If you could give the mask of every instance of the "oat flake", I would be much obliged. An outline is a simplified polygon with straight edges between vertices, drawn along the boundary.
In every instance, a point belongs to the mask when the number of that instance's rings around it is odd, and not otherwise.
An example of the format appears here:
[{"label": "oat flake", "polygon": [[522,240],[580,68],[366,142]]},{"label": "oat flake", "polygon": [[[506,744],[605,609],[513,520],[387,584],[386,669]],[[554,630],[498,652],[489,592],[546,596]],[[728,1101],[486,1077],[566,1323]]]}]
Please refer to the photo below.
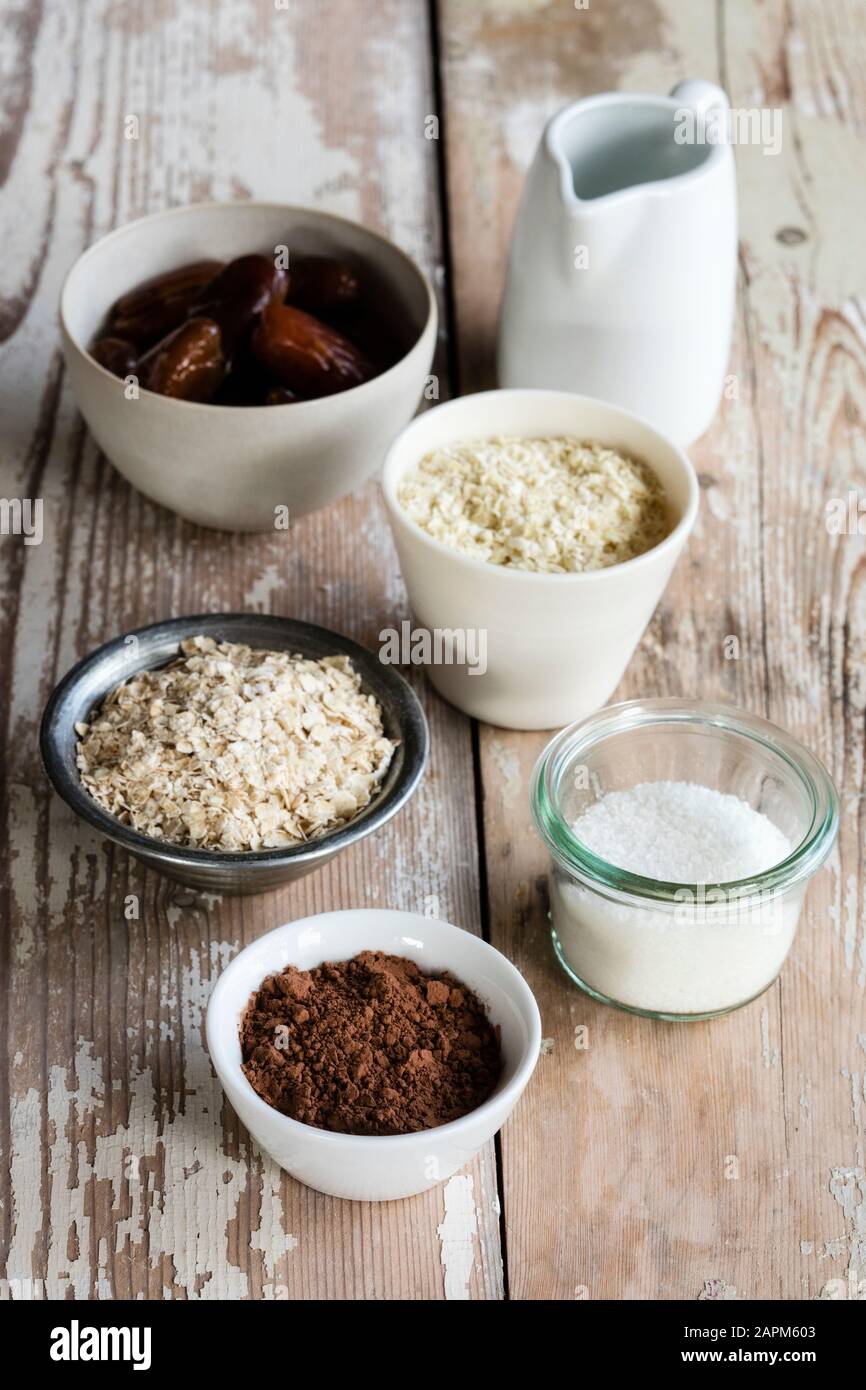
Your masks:
[{"label": "oat flake", "polygon": [[373,696],[363,693],[360,678],[348,657],[339,654],[314,661],[297,654],[266,651],[198,636],[180,643],[181,656],[164,668],[140,673],[113,689],[87,723],[78,723],[77,763],[83,785],[102,807],[124,824],[155,839],[176,845],[234,852],[288,846],[312,840],[349,821],[368,804],[385,775],[397,745],[384,735],[381,708]]},{"label": "oat flake", "polygon": [[397,494],[409,517],[434,538],[468,556],[493,564],[535,572],[568,573],[601,569],[630,560],[657,545],[672,530],[664,490],[648,465],[600,444],[563,436],[546,438],[500,437],[444,444],[424,457],[403,479]]}]

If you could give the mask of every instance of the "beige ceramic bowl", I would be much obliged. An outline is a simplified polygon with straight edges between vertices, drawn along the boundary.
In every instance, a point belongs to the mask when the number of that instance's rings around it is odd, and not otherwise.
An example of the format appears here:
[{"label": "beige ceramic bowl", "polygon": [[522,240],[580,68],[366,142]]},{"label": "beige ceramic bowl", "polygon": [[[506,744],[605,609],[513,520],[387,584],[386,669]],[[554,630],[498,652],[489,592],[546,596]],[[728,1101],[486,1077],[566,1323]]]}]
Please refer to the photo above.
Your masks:
[{"label": "beige ceramic bowl", "polygon": [[[427,666],[428,677],[445,699],[471,716],[505,728],[537,730],[558,727],[586,716],[608,701],[635,650],[696,520],[699,494],[694,469],[684,452],[641,419],[611,404],[566,392],[516,389],[485,392],[456,399],[425,412],[405,429],[390,448],[383,469],[383,491],[416,626],[431,633],[456,633],[485,653],[484,664],[432,663]],[[451,443],[499,435],[530,437],[570,436],[604,444],[648,463],[666,493],[672,530],[656,547],[626,562],[600,570],[575,573],[538,573],[491,564],[469,557],[431,537],[409,517],[398,498],[402,479],[429,451]]]},{"label": "beige ceramic bowl", "polygon": [[[506,1122],[535,1069],[541,1044],[541,1020],[534,996],[518,970],[503,954],[476,936],[453,925],[415,913],[375,908],[329,912],[286,923],[252,942],[225,968],[211,996],[206,1019],[207,1044],[212,1062],[231,1105],[260,1147],[293,1176],[322,1193],[353,1200],[376,1201],[400,1199],[429,1189],[461,1169]],[[326,961],[347,960],[363,950],[378,950],[410,958],[426,973],[448,970],[478,995],[501,1034],[503,1073],[493,1093],[482,1105],[458,1119],[429,1130],[393,1136],[363,1136],[335,1133],[300,1123],[270,1107],[253,1089],[243,1072],[238,1025],[251,996],[265,978],[291,964],[308,971]]]},{"label": "beige ceramic bowl", "polygon": [[[100,448],[124,476],[147,496],[202,526],[259,532],[274,528],[278,508],[287,508],[290,519],[310,512],[353,490],[378,468],[392,439],[414,414],[429,372],[437,331],[437,309],[430,283],[418,266],[392,243],[354,222],[322,212],[273,203],[242,202],[230,204],[201,204],[157,214],[124,226],[97,242],[78,259],[67,277],[61,296],[60,313],[65,360],[77,403]],[[127,398],[123,383],[97,364],[86,350],[114,301],[124,292],[152,276],[200,258],[227,258],[280,245],[296,253],[336,254],[361,268],[403,311],[408,352],[397,364],[370,382],[331,397],[284,406],[238,407],[208,405],[168,399],[144,390],[133,401]]]}]

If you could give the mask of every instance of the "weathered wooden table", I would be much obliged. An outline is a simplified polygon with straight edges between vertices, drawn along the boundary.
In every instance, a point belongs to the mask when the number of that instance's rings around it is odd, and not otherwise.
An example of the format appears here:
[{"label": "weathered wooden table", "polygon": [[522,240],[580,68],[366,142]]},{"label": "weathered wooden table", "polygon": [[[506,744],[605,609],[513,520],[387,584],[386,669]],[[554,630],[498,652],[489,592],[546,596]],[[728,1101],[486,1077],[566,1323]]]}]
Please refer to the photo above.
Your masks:
[{"label": "weathered wooden table", "polygon": [[[2,537],[2,674],[5,736],[3,1026],[11,1070],[2,1106],[3,1243],[10,1288],[58,1297],[530,1299],[849,1296],[866,1274],[866,866],[863,855],[866,682],[866,539],[827,533],[826,502],[866,492],[866,251],[866,20],[855,0],[472,0],[187,1],[149,6],[113,0],[5,0],[7,54],[0,146],[5,220],[2,261],[3,497],[44,498],[43,544]],[[89,241],[136,215],[192,200],[262,197],[317,204],[377,226],[421,260],[440,286],[445,331],[438,365],[443,395],[488,385],[503,263],[520,182],[546,115],[575,96],[611,87],[664,91],[686,74],[720,80],[736,106],[782,108],[785,140],[777,157],[740,148],[741,288],[729,392],[713,429],[692,451],[704,492],[699,527],[618,694],[689,694],[738,702],[801,735],[834,771],[845,816],[837,855],[813,886],[797,944],[779,982],[755,1004],[715,1024],[669,1027],[603,1009],[569,986],[552,959],[545,921],[544,855],[530,827],[526,779],[545,737],[472,726],[413,675],[431,721],[433,760],[421,793],[387,830],[300,884],[255,900],[200,899],[152,875],[81,827],[47,788],[35,746],[39,711],[57,677],[98,642],[150,620],[206,609],[259,609],[315,620],[368,644],[408,612],[376,485],[272,538],[195,530],[132,491],[97,452],[75,412],[57,350],[56,305],[63,274]],[[432,903],[440,915],[487,936],[517,962],[539,997],[547,1041],[534,1081],[495,1147],[444,1187],[409,1202],[371,1206],[332,1201],[300,1186],[256,1152],[224,1103],[203,1047],[202,1013],[214,976],[239,947],[279,922],[326,908],[370,904],[421,909]]]}]

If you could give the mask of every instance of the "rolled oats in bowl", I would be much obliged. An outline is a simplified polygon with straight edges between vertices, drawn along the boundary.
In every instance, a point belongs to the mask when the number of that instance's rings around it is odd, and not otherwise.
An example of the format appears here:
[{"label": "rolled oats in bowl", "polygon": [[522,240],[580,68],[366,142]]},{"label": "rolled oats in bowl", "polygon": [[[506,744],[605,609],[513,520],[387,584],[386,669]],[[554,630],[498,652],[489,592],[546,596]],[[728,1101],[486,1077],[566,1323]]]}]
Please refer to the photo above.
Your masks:
[{"label": "rolled oats in bowl", "polygon": [[653,470],[644,462],[598,443],[565,436],[545,438],[505,437],[466,440],[442,445],[427,454],[401,479],[397,496],[407,515],[431,537],[471,558],[500,566],[545,573],[574,573],[602,569],[636,558],[662,541],[673,529],[663,490]]},{"label": "rolled oats in bowl", "polygon": [[253,851],[304,844],[346,824],[369,804],[384,778],[397,746],[384,732],[381,708],[375,697],[363,691],[360,677],[346,654],[313,659],[295,653],[264,650],[200,635],[181,641],[179,657],[161,668],[141,671],[114,688],[86,722],[76,723],[76,763],[84,789],[108,812],[126,826],[166,844],[227,852]]}]

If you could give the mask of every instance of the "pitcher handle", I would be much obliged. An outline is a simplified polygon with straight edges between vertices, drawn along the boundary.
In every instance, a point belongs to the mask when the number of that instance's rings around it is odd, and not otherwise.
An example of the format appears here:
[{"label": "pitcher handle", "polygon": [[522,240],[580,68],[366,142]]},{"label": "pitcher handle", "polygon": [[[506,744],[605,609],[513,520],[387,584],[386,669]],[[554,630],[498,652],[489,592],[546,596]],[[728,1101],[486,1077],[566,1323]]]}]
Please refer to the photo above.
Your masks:
[{"label": "pitcher handle", "polygon": [[701,79],[688,79],[678,83],[671,89],[670,97],[685,107],[695,110],[699,116],[705,116],[710,110],[718,108],[729,110],[728,97],[722,88],[711,82]]}]

